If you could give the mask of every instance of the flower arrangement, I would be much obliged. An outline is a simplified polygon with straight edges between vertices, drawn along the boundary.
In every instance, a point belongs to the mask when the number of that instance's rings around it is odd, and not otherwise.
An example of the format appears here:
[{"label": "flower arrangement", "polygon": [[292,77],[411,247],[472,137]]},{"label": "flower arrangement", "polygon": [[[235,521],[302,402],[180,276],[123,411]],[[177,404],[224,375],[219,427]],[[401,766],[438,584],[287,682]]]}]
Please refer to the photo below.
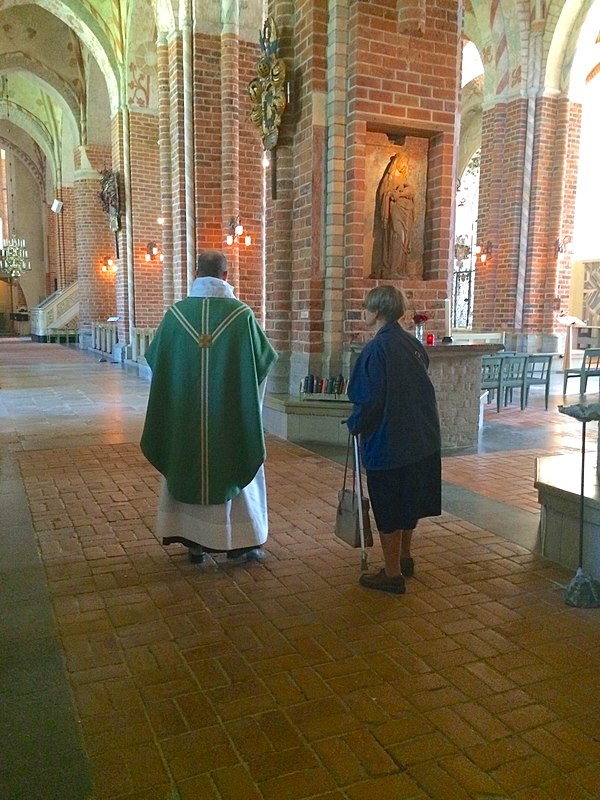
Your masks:
[{"label": "flower arrangement", "polygon": [[421,325],[427,321],[428,320],[428,316],[427,315],[423,313],[415,312],[413,315],[413,322],[417,325]]}]

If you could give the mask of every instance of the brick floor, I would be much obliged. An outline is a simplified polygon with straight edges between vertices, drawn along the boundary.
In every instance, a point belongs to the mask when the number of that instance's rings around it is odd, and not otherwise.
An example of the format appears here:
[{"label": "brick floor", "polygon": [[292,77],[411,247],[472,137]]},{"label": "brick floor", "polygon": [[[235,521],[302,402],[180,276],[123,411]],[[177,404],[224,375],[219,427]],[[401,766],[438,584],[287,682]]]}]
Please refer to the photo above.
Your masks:
[{"label": "brick floor", "polygon": [[[19,459],[85,740],[94,767],[97,798],[167,798],[175,786],[182,797],[266,798],[373,797],[380,783],[393,797],[468,798],[487,793],[511,797],[529,787],[573,786],[581,797],[598,797],[590,772],[600,764],[599,741],[574,727],[582,692],[599,705],[599,655],[579,646],[600,631],[598,613],[566,608],[559,583],[567,583],[570,575],[519,547],[447,515],[426,522],[415,543],[417,575],[402,598],[369,593],[358,586],[358,556],[332,538],[331,529],[342,468],[294,445],[270,437],[267,468],[271,513],[267,563],[245,567],[231,566],[218,557],[204,565],[190,565],[183,547],[163,548],[151,534],[159,479],[134,443],[26,452]],[[452,476],[465,474],[469,459],[481,475],[483,460],[499,476],[512,458],[512,473],[532,459],[530,452],[451,458]],[[541,606],[548,624],[541,633],[533,605]],[[559,721],[564,725],[564,742],[550,732]],[[519,505],[520,499],[510,492],[507,501]],[[559,709],[551,696],[560,689]]]},{"label": "brick floor", "polygon": [[[572,575],[520,546],[449,513],[423,522],[415,539],[416,574],[402,598],[368,591],[358,585],[359,554],[336,541],[332,534],[336,495],[344,468],[298,446],[269,437],[267,466],[270,518],[267,562],[240,567],[216,557],[200,565],[190,565],[184,547],[161,547],[152,532],[159,477],[143,458],[135,440],[82,444],[78,431],[65,447],[55,436],[54,446],[22,428],[15,448],[64,654],[65,665],[93,774],[93,800],[372,800],[381,796],[398,800],[567,800],[600,797],[600,612],[566,607],[562,590]],[[445,458],[444,479],[532,513],[538,511],[532,486],[533,449]],[[553,425],[567,450],[576,448],[578,430],[553,411],[507,409],[494,417],[503,425]],[[370,553],[371,568],[378,568],[381,560],[377,545]]]}]

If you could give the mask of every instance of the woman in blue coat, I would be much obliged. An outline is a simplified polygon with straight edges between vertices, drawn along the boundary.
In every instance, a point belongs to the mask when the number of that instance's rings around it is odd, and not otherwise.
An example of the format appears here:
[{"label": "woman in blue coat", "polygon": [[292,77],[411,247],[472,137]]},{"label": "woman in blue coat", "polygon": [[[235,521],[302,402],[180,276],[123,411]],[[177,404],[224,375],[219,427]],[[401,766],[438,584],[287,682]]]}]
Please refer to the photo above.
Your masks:
[{"label": "woman in blue coat", "polygon": [[405,579],[414,575],[414,562],[411,555],[412,534],[420,518],[441,514],[441,442],[439,418],[434,388],[428,373],[429,360],[425,349],[417,339],[402,328],[398,321],[406,312],[406,298],[401,291],[392,286],[379,286],[369,292],[364,302],[366,324],[376,334],[359,355],[349,382],[348,395],[354,406],[347,423],[352,434],[361,434],[361,447],[370,501],[380,537],[385,566],[379,573],[361,575],[360,582],[365,587],[400,594],[405,592]]}]

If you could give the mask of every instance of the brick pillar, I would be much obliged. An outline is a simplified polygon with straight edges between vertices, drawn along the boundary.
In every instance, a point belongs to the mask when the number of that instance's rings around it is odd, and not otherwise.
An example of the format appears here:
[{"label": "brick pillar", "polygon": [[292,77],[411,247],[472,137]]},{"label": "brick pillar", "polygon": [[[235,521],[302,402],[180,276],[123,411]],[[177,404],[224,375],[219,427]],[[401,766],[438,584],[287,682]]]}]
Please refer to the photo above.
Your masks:
[{"label": "brick pillar", "polygon": [[[243,218],[243,212],[240,208],[239,184],[239,99],[240,95],[239,78],[239,18],[232,20],[224,26],[221,37],[221,154],[222,171],[221,180],[222,203],[221,230],[224,239],[231,218],[236,218],[238,214]],[[239,249],[244,246],[241,242],[225,248],[229,264],[230,281],[239,292]]]},{"label": "brick pillar", "polygon": [[78,269],[80,321],[80,330],[90,335],[92,322],[104,321],[110,316],[116,314],[115,289],[115,273],[102,271],[101,267],[107,256],[114,255],[114,247],[113,238],[98,198],[99,186],[99,174],[94,170],[78,168],[75,173],[73,190],[74,194],[77,263]]},{"label": "brick pillar", "polygon": [[[401,277],[392,281],[407,292],[410,311],[425,312],[429,318],[426,328],[440,336],[444,333],[445,301],[448,297],[453,258],[453,207],[455,200],[456,172],[455,141],[460,69],[461,4],[452,2],[442,4],[413,2],[402,5],[403,13],[399,28],[380,21],[376,5],[364,3],[349,3],[346,117],[346,192],[342,200],[345,210],[345,279],[344,302],[346,348],[359,343],[372,334],[365,331],[362,319],[362,302],[367,291],[382,281],[366,276],[365,210],[377,187],[367,182],[367,141],[378,137],[382,147],[402,147],[404,137],[416,137],[426,154],[426,204],[423,239],[422,277]],[[426,10],[426,23],[421,31],[415,23]],[[409,317],[405,321],[410,329],[413,324]]]},{"label": "brick pillar", "polygon": [[482,122],[481,168],[477,242],[482,245],[489,241],[493,243],[493,255],[483,265],[478,258],[476,263],[474,329],[514,331],[521,227],[521,211],[523,198],[524,161],[527,120],[527,101],[520,99],[507,104],[501,103],[484,111]]},{"label": "brick pillar", "polygon": [[59,224],[56,213],[52,212],[48,204],[45,208],[46,214],[46,222],[47,242],[46,246],[47,256],[46,286],[45,287],[46,295],[49,295],[59,288],[59,276],[61,272],[60,266],[59,249]]},{"label": "brick pillar", "polygon": [[157,326],[163,315],[163,280],[162,276],[163,264],[158,255],[146,261],[147,243],[156,242],[160,253],[162,229],[157,220],[161,212],[161,188],[158,139],[158,117],[148,113],[143,114],[130,111],[131,182],[132,190],[131,198],[133,221],[135,292],[134,297],[135,311],[134,318],[136,327]]},{"label": "brick pillar", "polygon": [[[474,329],[513,331],[527,349],[557,349],[557,335],[564,335],[564,327],[556,323],[557,310],[567,308],[570,282],[570,259],[568,255],[555,253],[555,241],[573,233],[581,109],[566,98],[541,97],[536,102],[531,165],[526,164],[527,101],[519,100],[509,104],[499,104],[483,113],[482,147],[478,233],[478,243],[493,242],[493,257],[483,265],[477,260],[475,292]],[[522,326],[514,328],[520,304],[522,308]],[[524,270],[524,279],[519,277],[519,269]],[[528,203],[523,215],[522,202]],[[523,263],[522,252],[525,248],[526,258]]]},{"label": "brick pillar", "polygon": [[280,144],[277,149],[277,199],[273,200],[269,187],[266,196],[266,290],[265,294],[266,312],[265,328],[271,342],[279,354],[279,359],[269,377],[269,389],[275,393],[287,393],[290,389],[291,323],[292,295],[292,270],[293,256],[292,252],[293,164],[292,147]]},{"label": "brick pillar", "polygon": [[[265,258],[266,266],[265,285],[266,331],[273,345],[279,353],[279,359],[269,377],[269,389],[275,393],[287,393],[291,390],[290,363],[292,348],[292,283],[294,252],[292,240],[293,230],[292,217],[294,205],[294,169],[293,144],[295,111],[301,101],[295,94],[284,116],[276,152],[276,199],[271,190],[272,166],[266,170],[266,196]],[[269,5],[269,12],[277,21],[280,39],[280,53],[286,62],[288,70],[293,69],[292,56],[292,43],[294,8],[293,0],[277,0]]]},{"label": "brick pillar", "polygon": [[62,260],[65,284],[69,285],[77,279],[76,236],[75,226],[76,222],[74,195],[74,187],[71,185],[67,186],[63,186],[60,192],[60,198],[63,202],[63,206],[61,212],[54,216],[58,217],[57,223],[60,235],[59,239],[62,250]]},{"label": "brick pillar", "polygon": [[[548,155],[552,168],[553,184],[551,194],[552,200],[549,242],[550,256],[556,259],[556,276],[552,294],[547,297],[545,308],[545,328],[564,334],[564,326],[557,326],[555,312],[562,310],[568,311],[571,279],[571,256],[566,252],[557,254],[554,246],[557,240],[573,236],[577,185],[582,115],[582,105],[570,101],[568,97],[562,95],[557,102],[556,125],[556,138],[554,156]],[[552,150],[552,142],[541,134],[546,148]],[[563,158],[555,158],[557,151]]]},{"label": "brick pillar", "polygon": [[[327,46],[327,9],[320,3],[310,0],[294,4],[283,0],[275,3],[269,11],[277,21],[281,43],[280,55],[285,59],[291,76],[302,74],[302,90],[295,93],[284,117],[277,150],[277,199],[272,201],[269,184],[267,188],[267,204],[270,210],[267,222],[267,305],[272,291],[284,302],[277,302],[278,318],[272,321],[267,307],[268,326],[277,332],[277,338],[286,348],[270,385],[296,394],[301,378],[309,372],[322,372],[324,359],[323,322],[324,286],[323,237],[325,158],[325,102],[326,78],[324,54]],[[288,359],[289,367],[287,387],[283,387]]]},{"label": "brick pillar", "polygon": [[255,76],[259,53],[258,32],[254,42],[239,41],[239,157],[237,166],[239,177],[239,202],[244,228],[251,235],[252,243],[248,248],[243,242],[238,246],[239,253],[240,299],[249,304],[262,324],[265,325],[265,270],[263,229],[266,191],[262,144],[258,130],[250,119],[252,103],[246,87]]},{"label": "brick pillar", "polygon": [[46,206],[47,258],[46,291],[48,295],[52,293],[57,289],[62,289],[77,280],[77,265],[75,235],[75,215],[73,185],[61,189],[57,192],[58,198],[63,204],[61,211],[57,213],[53,212],[50,205]]},{"label": "brick pillar", "polygon": [[[178,300],[187,295],[187,244],[185,205],[185,150],[183,126],[183,51],[181,33],[169,40],[168,51],[170,86],[169,138],[171,158],[170,193],[172,204],[172,236],[173,240],[172,251],[172,288],[168,294],[172,293],[173,299]],[[201,216],[198,209],[198,226],[201,226]],[[203,95],[194,86],[197,97]],[[204,108],[204,103],[198,105]]]},{"label": "brick pillar", "polygon": [[172,168],[170,129],[169,53],[166,35],[161,33],[157,45],[157,68],[159,123],[158,133],[159,139],[160,191],[161,209],[160,214],[164,220],[162,231],[162,248],[164,259],[162,266],[162,276],[163,308],[167,308],[174,303],[173,223]]},{"label": "brick pillar", "polygon": [[[130,299],[131,284],[135,285],[135,279],[131,282],[130,277],[131,270],[128,262],[127,219],[126,205],[128,201],[126,195],[124,177],[124,141],[123,118],[122,113],[118,113],[113,116],[111,123],[112,159],[108,161],[107,166],[117,171],[119,178],[119,186],[121,210],[120,228],[117,233],[111,232],[113,252],[116,248],[115,239],[118,244],[119,255],[115,289],[116,299],[116,314],[119,318],[118,324],[119,336],[119,341],[123,343],[129,343],[130,327],[130,311],[132,303]],[[108,221],[105,216],[105,225],[108,226]]]}]

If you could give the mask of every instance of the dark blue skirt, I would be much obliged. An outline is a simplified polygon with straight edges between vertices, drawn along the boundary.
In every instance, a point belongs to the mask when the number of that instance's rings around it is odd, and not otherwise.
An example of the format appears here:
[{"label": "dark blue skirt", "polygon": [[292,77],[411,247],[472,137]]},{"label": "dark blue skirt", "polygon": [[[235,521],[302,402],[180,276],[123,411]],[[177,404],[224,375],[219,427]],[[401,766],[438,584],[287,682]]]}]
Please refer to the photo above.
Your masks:
[{"label": "dark blue skirt", "polygon": [[382,533],[391,533],[397,530],[413,530],[420,518],[441,515],[441,460],[440,451],[420,461],[399,468],[387,470],[366,470],[369,497],[378,530]]}]

